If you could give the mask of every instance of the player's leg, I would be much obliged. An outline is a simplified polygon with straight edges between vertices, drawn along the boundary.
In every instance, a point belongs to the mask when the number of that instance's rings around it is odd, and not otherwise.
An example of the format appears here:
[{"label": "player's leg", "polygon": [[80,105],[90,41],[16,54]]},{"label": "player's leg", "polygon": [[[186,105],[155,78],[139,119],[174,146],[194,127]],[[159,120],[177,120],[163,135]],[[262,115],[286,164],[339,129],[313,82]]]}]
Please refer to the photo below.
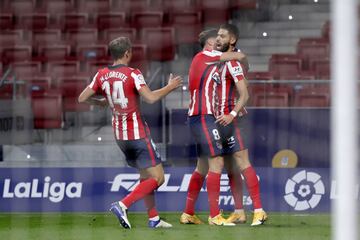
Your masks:
[{"label": "player's leg", "polygon": [[229,181],[229,185],[234,199],[234,210],[227,219],[228,222],[237,223],[245,223],[246,221],[246,215],[243,207],[243,203],[242,178],[241,173],[238,169],[234,161],[232,156],[228,155],[224,157],[225,168],[228,174]]},{"label": "player's leg", "polygon": [[205,177],[208,171],[208,167],[207,158],[202,157],[198,157],[196,169],[194,171],[190,179],[187,196],[185,209],[180,218],[180,223],[185,224],[202,224],[202,222],[195,214],[195,210],[194,210],[197,199],[201,189],[202,188]]}]

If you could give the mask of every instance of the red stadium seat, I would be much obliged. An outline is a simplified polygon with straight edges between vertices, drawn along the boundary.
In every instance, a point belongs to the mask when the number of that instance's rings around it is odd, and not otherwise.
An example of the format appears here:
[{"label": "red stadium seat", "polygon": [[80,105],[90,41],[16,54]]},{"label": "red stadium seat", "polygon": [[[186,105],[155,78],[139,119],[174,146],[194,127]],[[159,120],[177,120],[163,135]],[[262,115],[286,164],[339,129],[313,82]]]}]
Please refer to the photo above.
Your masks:
[{"label": "red stadium seat", "polygon": [[4,9],[13,13],[18,14],[29,13],[34,12],[36,5],[36,0],[7,0],[6,2],[5,0],[5,5]]},{"label": "red stadium seat", "polygon": [[317,87],[319,88],[313,87],[311,88],[306,88],[302,89],[295,94],[295,97],[294,106],[301,107],[329,107],[330,105],[330,90],[327,88],[321,87],[323,88]]},{"label": "red stadium seat", "polygon": [[32,61],[33,62],[17,62],[12,64],[11,66],[17,77],[23,77],[36,76],[41,75],[41,63]]},{"label": "red stadium seat", "polygon": [[280,75],[281,76],[277,79],[282,80],[315,80],[315,73],[313,72],[301,72],[297,74],[284,75],[286,74]]},{"label": "red stadium seat", "polygon": [[267,86],[266,91],[261,91],[263,90],[252,92],[250,95],[252,101],[252,105],[254,106],[263,107],[289,107],[289,105],[291,97],[291,93],[290,93],[288,88],[280,88],[268,87]]},{"label": "red stadium seat", "polygon": [[305,39],[300,39],[297,46],[297,54],[303,59],[302,66],[303,70],[307,70],[311,67],[309,65],[310,63],[310,59],[317,59],[329,57],[329,49],[330,47],[327,39],[319,38],[303,38]]},{"label": "red stadium seat", "polygon": [[0,30],[0,49],[5,46],[8,46],[20,44],[24,42],[23,31],[21,30]]},{"label": "red stadium seat", "polygon": [[13,14],[9,13],[1,13],[0,16],[0,29],[4,30],[7,29],[12,29],[14,26],[14,18]]},{"label": "red stadium seat", "polygon": [[315,59],[310,61],[311,69],[315,71],[316,77],[318,79],[323,79],[327,80],[330,79],[330,60],[327,58],[323,59]]},{"label": "red stadium seat", "polygon": [[45,76],[38,76],[31,75],[27,76],[23,76],[20,78],[18,79],[25,81],[29,87],[30,87],[33,92],[45,92],[50,90],[51,88],[51,81],[52,83],[51,77]]},{"label": "red stadium seat", "polygon": [[107,44],[112,40],[121,36],[126,37],[128,37],[133,43],[136,39],[136,29],[132,28],[118,28],[114,29],[107,29],[104,31],[104,35],[103,39]]},{"label": "red stadium seat", "polygon": [[50,62],[47,67],[47,71],[48,75],[55,77],[70,76],[75,76],[79,74],[80,72],[80,66],[79,62],[75,61],[60,61],[58,62]]},{"label": "red stadium seat", "polygon": [[87,67],[86,67],[88,75],[92,77],[96,74],[98,70],[106,67],[113,64],[113,61],[111,60],[104,60],[100,61],[91,61],[87,62]]},{"label": "red stadium seat", "polygon": [[68,31],[69,30],[76,29],[80,29],[85,27],[89,27],[88,20],[88,14],[86,13],[67,13],[63,14],[59,14],[58,17],[58,23],[61,29]]},{"label": "red stadium seat", "polygon": [[61,128],[63,123],[63,107],[62,98],[59,93],[38,93],[32,95],[32,107],[34,119],[34,129],[52,129]]},{"label": "red stadium seat", "polygon": [[229,6],[229,0],[197,0],[197,4],[198,8],[202,10],[203,16],[203,23],[206,25],[218,25],[224,23],[228,21],[230,17],[230,13],[228,8]]},{"label": "red stadium seat", "polygon": [[174,27],[176,30],[176,40],[177,44],[186,43],[197,43],[198,41],[198,34],[202,31],[201,12],[199,11],[182,11],[180,12],[175,12],[170,15],[170,26]]},{"label": "red stadium seat", "polygon": [[74,0],[47,0],[45,1],[41,1],[42,3],[42,7],[41,5],[42,10],[48,13],[52,14],[65,13],[70,12],[74,12],[75,10]]},{"label": "red stadium seat", "polygon": [[142,11],[148,10],[150,6],[149,4],[149,0],[124,0],[120,1],[112,1],[112,8],[118,10],[127,12]]},{"label": "red stadium seat", "polygon": [[174,28],[144,28],[141,34],[141,39],[142,43],[147,44],[152,47],[148,49],[149,59],[155,61],[169,61],[174,59],[175,55],[175,35]]},{"label": "red stadium seat", "polygon": [[61,92],[63,100],[63,110],[66,112],[90,111],[90,105],[86,104],[79,104],[77,100],[81,92],[85,89],[88,84],[88,78],[70,77],[68,78],[64,78],[58,79],[58,83],[57,87]]},{"label": "red stadium seat", "polygon": [[70,30],[65,33],[65,39],[70,43],[73,45],[86,44],[93,44],[97,43],[98,38],[98,34],[97,29],[79,29],[75,30]]},{"label": "red stadium seat", "polygon": [[132,67],[140,69],[141,72],[146,76],[148,72],[149,66],[148,58],[147,53],[147,47],[146,45],[138,44],[134,44],[132,47],[132,58],[130,63],[129,66]]},{"label": "red stadium seat", "polygon": [[229,8],[233,10],[236,9],[256,9],[257,7],[257,0],[230,0],[229,4]]},{"label": "red stadium seat", "polygon": [[246,74],[246,78],[249,80],[272,80],[274,79],[272,74],[270,73],[272,72],[249,72]]},{"label": "red stadium seat", "polygon": [[38,55],[41,61],[56,61],[63,60],[67,59],[70,55],[70,46],[68,45],[50,45],[46,46],[39,46]]},{"label": "red stadium seat", "polygon": [[171,12],[175,13],[176,12],[180,12],[179,9],[182,10],[193,10],[193,5],[195,4],[193,0],[163,0],[163,2],[162,3],[165,10]]},{"label": "red stadium seat", "polygon": [[163,12],[155,11],[157,12],[150,12],[146,11],[148,12],[133,12],[131,15],[131,27],[138,29],[138,28],[155,27],[161,27],[163,24]]},{"label": "red stadium seat", "polygon": [[99,12],[107,12],[111,9],[110,6],[110,0],[80,0],[79,3],[79,7],[78,7],[81,11],[86,12],[92,13]]},{"label": "red stadium seat", "polygon": [[[12,99],[13,97],[14,90],[13,87],[13,82],[8,82],[10,83],[6,83],[0,87],[0,99]],[[15,96],[18,98],[26,98],[28,95],[28,86],[25,84],[21,82],[17,82],[15,92]]]},{"label": "red stadium seat", "polygon": [[6,47],[2,48],[2,61],[9,63],[10,62],[23,61],[30,60],[32,57],[32,47],[27,45],[16,45],[14,46]]},{"label": "red stadium seat", "polygon": [[34,29],[38,30],[39,29],[43,29],[47,28],[49,24],[50,18],[49,14],[45,13],[33,13],[31,14],[23,14],[20,16],[19,17],[19,23],[15,26],[18,28],[30,30]]},{"label": "red stadium seat", "polygon": [[107,29],[113,28],[126,27],[127,25],[126,20],[126,16],[125,12],[118,12],[114,13],[101,13],[97,14],[95,18],[96,20],[97,28],[102,30]]},{"label": "red stadium seat", "polygon": [[270,59],[270,67],[269,65],[270,70],[274,76],[275,79],[280,79],[282,74],[283,75],[290,76],[299,74],[301,69],[301,59],[299,56],[291,54],[273,54],[271,58]]},{"label": "red stadium seat", "polygon": [[46,29],[42,30],[36,30],[32,31],[32,38],[33,47],[34,45],[37,49],[37,46],[42,45],[40,46],[47,45],[51,45],[58,44],[61,40],[61,31],[57,29]]},{"label": "red stadium seat", "polygon": [[104,59],[109,58],[107,45],[97,45],[91,44],[93,45],[79,45],[76,50],[76,53],[80,60],[102,59]]}]

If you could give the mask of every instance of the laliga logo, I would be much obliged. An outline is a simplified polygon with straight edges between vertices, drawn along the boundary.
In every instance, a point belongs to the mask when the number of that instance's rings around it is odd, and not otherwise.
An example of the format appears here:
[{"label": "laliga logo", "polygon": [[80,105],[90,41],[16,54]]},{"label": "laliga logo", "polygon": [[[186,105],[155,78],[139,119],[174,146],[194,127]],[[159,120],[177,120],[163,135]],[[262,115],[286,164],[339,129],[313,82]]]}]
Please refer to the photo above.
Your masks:
[{"label": "laliga logo", "polygon": [[306,210],[310,208],[315,208],[319,203],[322,197],[325,193],[325,188],[320,175],[314,172],[307,172],[303,170],[294,175],[291,179],[288,179],[285,188],[285,193],[284,198],[287,203],[295,209],[293,210],[299,211]]}]

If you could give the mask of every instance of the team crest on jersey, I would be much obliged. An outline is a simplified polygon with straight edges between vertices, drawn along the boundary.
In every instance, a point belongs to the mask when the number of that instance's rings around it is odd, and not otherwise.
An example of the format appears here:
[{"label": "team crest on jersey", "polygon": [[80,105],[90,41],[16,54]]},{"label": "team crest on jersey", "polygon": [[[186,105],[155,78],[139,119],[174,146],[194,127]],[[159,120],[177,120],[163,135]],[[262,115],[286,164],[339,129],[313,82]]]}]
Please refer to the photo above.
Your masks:
[{"label": "team crest on jersey", "polygon": [[212,80],[216,82],[217,84],[221,84],[221,81],[219,73],[216,71],[212,74]]}]

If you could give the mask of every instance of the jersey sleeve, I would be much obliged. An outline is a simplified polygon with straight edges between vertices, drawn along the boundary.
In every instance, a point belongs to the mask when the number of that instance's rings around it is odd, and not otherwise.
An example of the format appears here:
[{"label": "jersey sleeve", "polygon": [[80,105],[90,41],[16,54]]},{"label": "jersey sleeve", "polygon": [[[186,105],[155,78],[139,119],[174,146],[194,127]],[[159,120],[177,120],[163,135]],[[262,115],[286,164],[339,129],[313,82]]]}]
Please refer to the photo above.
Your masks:
[{"label": "jersey sleeve", "polygon": [[137,69],[131,73],[131,76],[134,80],[135,86],[138,91],[142,88],[141,87],[145,86],[147,85],[144,79],[143,75],[140,70]]},{"label": "jersey sleeve", "polygon": [[203,50],[203,53],[206,57],[206,63],[211,64],[216,63],[220,61],[220,57],[222,54],[222,52],[214,50],[210,51],[205,50],[204,52]]},{"label": "jersey sleeve", "polygon": [[227,66],[230,73],[235,83],[236,83],[244,79],[244,74],[243,69],[240,63],[241,62],[235,61],[229,61],[228,63],[227,61]]},{"label": "jersey sleeve", "polygon": [[101,89],[101,84],[99,79],[99,75],[100,75],[98,71],[95,76],[94,76],[92,81],[89,86],[90,88],[96,92],[100,89]]}]

